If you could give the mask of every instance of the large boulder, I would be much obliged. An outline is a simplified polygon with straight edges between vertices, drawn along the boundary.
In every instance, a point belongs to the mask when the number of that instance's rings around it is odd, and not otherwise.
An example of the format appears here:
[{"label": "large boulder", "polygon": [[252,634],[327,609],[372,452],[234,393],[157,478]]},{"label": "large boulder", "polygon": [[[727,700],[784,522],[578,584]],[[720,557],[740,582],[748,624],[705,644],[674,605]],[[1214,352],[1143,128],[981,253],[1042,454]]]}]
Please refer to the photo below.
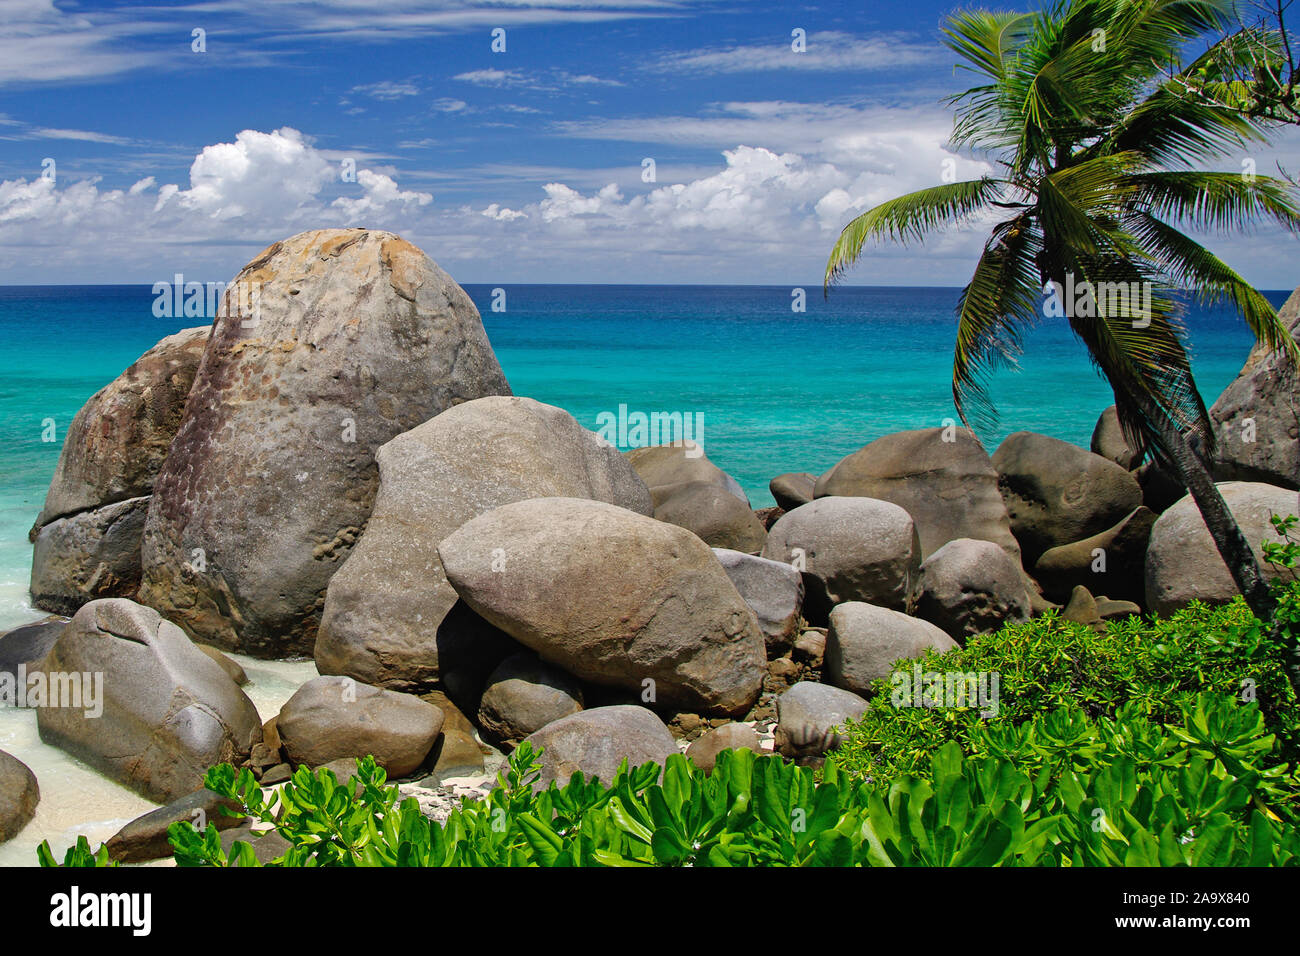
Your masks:
[{"label": "large boulder", "polygon": [[810,473],[786,473],[773,478],[769,483],[769,489],[778,507],[786,512],[814,500],[817,476]]},{"label": "large boulder", "polygon": [[479,724],[487,734],[498,741],[513,742],[523,739],[546,725],[583,709],[583,695],[579,683],[568,674],[542,661],[532,651],[515,654],[501,663],[489,677],[478,710]]},{"label": "large boulder", "polygon": [[755,615],[769,651],[780,652],[790,646],[798,629],[805,593],[802,575],[787,563],[759,557],[733,550],[715,548],[714,552],[735,587]]},{"label": "large boulder", "polygon": [[[1300,487],[1300,374],[1293,359],[1283,352],[1269,350],[1261,344],[1253,349],[1238,376],[1223,392],[1209,410],[1216,427],[1217,444],[1215,476],[1220,480],[1241,480],[1263,482],[1292,489]],[[1296,290],[1279,311],[1279,319],[1287,326],[1293,338],[1300,342],[1300,290]]]},{"label": "large boulder", "polygon": [[65,627],[67,621],[61,617],[52,616],[14,629],[0,636],[0,676],[17,677],[20,667],[30,673],[40,669],[40,664]]},{"label": "large boulder", "polygon": [[653,711],[635,705],[613,705],[586,710],[554,721],[524,739],[534,747],[541,750],[541,775],[534,785],[541,790],[553,782],[564,787],[576,771],[609,785],[624,759],[632,769],[648,762],[663,764],[669,756],[679,751],[669,729]]},{"label": "large boulder", "polygon": [[553,664],[586,681],[634,691],[669,707],[727,715],[744,714],[759,696],[766,662],[763,636],[755,618],[709,547],[691,532],[603,502],[571,498],[543,498],[504,505],[470,521],[439,544],[442,563],[454,588],[474,611]]},{"label": "large boulder", "polygon": [[200,789],[207,769],[219,763],[240,764],[262,738],[262,724],[251,701],[217,663],[195,647],[183,631],[153,610],[123,598],[90,601],[73,617],[45,658],[43,667],[50,684],[81,689],[80,701],[64,696],[36,710],[41,740],[64,750],[150,800],[166,803]]},{"label": "large boulder", "polygon": [[1147,546],[1157,515],[1145,506],[1140,506],[1113,527],[1083,540],[1051,548],[1041,556],[1034,567],[1034,576],[1050,599],[1057,602],[1065,601],[1077,586],[1085,586],[1091,591],[1117,599],[1141,603],[1145,600],[1144,571]]},{"label": "large boulder", "polygon": [[144,495],[52,520],[40,529],[35,542],[30,587],[33,606],[59,614],[72,615],[87,602],[100,598],[135,596],[141,577],[141,542],[150,499]]},{"label": "large boulder", "polygon": [[307,681],[284,705],[277,719],[277,729],[290,764],[317,767],[339,759],[372,755],[391,777],[407,776],[419,768],[432,749],[445,721],[439,708],[416,697],[371,686],[344,677],[326,676]]},{"label": "large boulder", "polygon": [[969,538],[993,541],[1018,560],[1020,554],[998,486],[998,476],[986,451],[969,429],[932,428],[900,432],[883,436],[842,460],[816,482],[816,497],[837,496],[867,497],[889,501],[905,509],[916,523],[923,559],[951,540]]},{"label": "large boulder", "polygon": [[1069,443],[1043,435],[1022,431],[1008,435],[991,459],[999,475],[999,484],[1011,521],[1011,528],[1022,548],[1024,565],[1030,567],[1048,549],[1082,539],[1110,528],[1142,503],[1142,490],[1136,478],[1114,462]]},{"label": "large boulder", "polygon": [[686,751],[686,756],[699,768],[707,773],[711,773],[716,763],[718,755],[725,750],[738,750],[745,749],[761,754],[761,741],[753,727],[745,723],[732,722],[710,730],[690,744]]},{"label": "large boulder", "polygon": [[694,481],[658,487],[653,491],[655,518],[690,530],[712,547],[729,549],[751,554],[761,551],[766,539],[766,531],[763,524],[749,506],[724,487],[708,481]]},{"label": "large boulder", "polygon": [[1006,623],[1028,620],[1031,612],[1031,597],[1019,564],[995,543],[973,539],[957,539],[945,545],[925,560],[920,569],[911,613],[938,627],[954,639],[962,641],[971,636],[996,630]]},{"label": "large boulder", "polygon": [[672,444],[634,448],[625,453],[627,458],[651,492],[674,485],[698,482],[710,483],[726,490],[749,508],[749,501],[740,484],[706,457],[701,446],[688,440]]},{"label": "large boulder", "polygon": [[1142,456],[1131,448],[1120,424],[1116,406],[1112,405],[1102,412],[1094,429],[1090,443],[1090,449],[1092,453],[1114,462],[1126,470],[1132,470],[1138,466]]},{"label": "large boulder", "polygon": [[182,419],[183,410],[210,334],[207,326],[182,330],[159,341],[113,381],[94,394],[79,411],[67,429],[60,457],[41,512],[29,534],[32,541],[49,522],[114,503],[149,495]]},{"label": "large boulder", "polygon": [[[1149,610],[1167,615],[1193,600],[1214,604],[1228,603],[1239,593],[1228,569],[1221,557],[1193,499],[1189,495],[1173,505],[1156,520],[1152,528],[1146,556],[1146,603]],[[1296,570],[1283,572],[1263,561],[1261,543],[1267,541],[1281,542],[1269,518],[1300,513],[1297,491],[1263,483],[1249,482],[1226,482],[1217,487],[1268,576],[1297,580]]]},{"label": "large boulder", "polygon": [[846,721],[859,719],[869,706],[868,702],[857,694],[829,685],[804,681],[797,683],[776,699],[777,719],[774,744],[777,753],[801,763],[818,763],[825,754],[838,748],[842,740],[838,731]]},{"label": "large boulder", "polygon": [[201,789],[132,820],[107,841],[107,848],[111,859],[122,863],[143,862],[172,856],[174,851],[169,839],[168,830],[171,824],[178,822],[190,823],[203,832],[209,825],[218,830],[237,828],[247,820],[241,815],[227,814],[222,810],[239,811],[241,804],[207,789]]},{"label": "large boulder", "polygon": [[509,391],[473,303],[454,281],[420,250],[392,233],[355,229],[308,231],[268,247],[237,275],[220,310],[171,449],[155,483],[143,541],[141,598],[205,643],[266,657],[312,652],[329,580],[344,560],[369,517],[379,479],[374,456],[383,444],[455,404]]},{"label": "large boulder", "polygon": [[849,602],[838,606],[831,612],[825,652],[824,673],[828,683],[860,695],[870,694],[872,682],[890,676],[896,661],[923,657],[929,649],[941,654],[958,646],[946,632],[929,622],[889,609],[861,602]]},{"label": "large boulder", "polygon": [[847,601],[864,601],[900,609],[905,607],[921,562],[921,548],[915,523],[907,511],[891,502],[859,497],[824,497],[786,513],[771,527],[762,558],[792,563],[803,572],[806,591],[805,616],[814,624],[824,624],[832,606]]},{"label": "large boulder", "polygon": [[37,778],[25,764],[6,752],[0,750],[0,843],[4,843],[18,834],[32,819],[40,799],[40,793]]},{"label": "large boulder", "polygon": [[480,682],[501,659],[520,648],[463,612],[452,613],[459,598],[446,577],[437,553],[438,543],[472,518],[501,505],[539,497],[574,497],[605,501],[649,516],[652,510],[649,492],[625,458],[561,409],[528,399],[496,396],[466,402],[391,440],[379,450],[380,487],[366,531],[330,584],[314,655],[321,674],[340,674],[395,689],[414,689],[457,678],[451,672],[464,671],[469,675],[462,683]]}]

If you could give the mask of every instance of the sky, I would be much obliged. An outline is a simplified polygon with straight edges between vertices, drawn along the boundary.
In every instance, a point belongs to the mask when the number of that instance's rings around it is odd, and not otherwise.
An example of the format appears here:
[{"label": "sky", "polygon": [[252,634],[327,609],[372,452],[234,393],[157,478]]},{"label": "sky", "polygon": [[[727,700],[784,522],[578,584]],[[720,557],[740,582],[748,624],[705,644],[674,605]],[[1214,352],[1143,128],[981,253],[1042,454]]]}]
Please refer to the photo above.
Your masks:
[{"label": "sky", "polygon": [[[81,284],[227,280],[269,243],[312,227],[359,226],[392,230],[415,242],[461,283],[594,283],[819,284],[833,240],[853,215],[894,196],[938,182],[947,168],[968,179],[992,170],[985,160],[949,149],[953,113],[942,100],[970,84],[940,40],[940,23],[957,5],[933,0],[856,0],[810,4],[700,0],[217,0],[163,4],[112,0],[0,0],[0,284]],[[983,242],[978,221],[914,247],[876,247],[845,280],[860,285],[964,285]],[[1296,238],[1263,227],[1249,237],[1211,237],[1209,244],[1258,287],[1290,289],[1300,282]],[[1290,130],[1252,157],[1261,173],[1300,169],[1300,131]]]}]

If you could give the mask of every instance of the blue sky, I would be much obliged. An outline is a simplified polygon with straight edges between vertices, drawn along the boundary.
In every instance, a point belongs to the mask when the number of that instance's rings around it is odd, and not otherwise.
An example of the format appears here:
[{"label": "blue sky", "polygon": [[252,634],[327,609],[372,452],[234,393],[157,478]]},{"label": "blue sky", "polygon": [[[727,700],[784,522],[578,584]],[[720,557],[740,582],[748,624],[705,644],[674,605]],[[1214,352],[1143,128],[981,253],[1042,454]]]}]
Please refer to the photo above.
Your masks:
[{"label": "blue sky", "polygon": [[[244,0],[159,4],[103,0],[0,0],[0,283],[155,282],[181,271],[188,279],[225,280],[267,243],[310,227],[353,225],[392,229],[415,241],[461,282],[592,282],[817,283],[836,233],[854,213],[897,194],[935,183],[948,159],[964,178],[988,167],[945,149],[952,115],[939,101],[963,84],[938,36],[948,2],[745,3],[722,0],[570,0],[469,3],[438,0]],[[937,238],[923,249],[882,248],[849,278],[860,284],[963,285],[980,245],[974,227]],[[1257,285],[1290,288],[1297,283],[1294,238],[1263,232],[1214,244]],[[1258,161],[1261,172],[1298,151],[1290,133]],[[796,28],[807,36],[804,53],[790,48]],[[496,29],[505,30],[505,52],[491,49]],[[643,179],[646,159],[654,160],[654,182]]]}]

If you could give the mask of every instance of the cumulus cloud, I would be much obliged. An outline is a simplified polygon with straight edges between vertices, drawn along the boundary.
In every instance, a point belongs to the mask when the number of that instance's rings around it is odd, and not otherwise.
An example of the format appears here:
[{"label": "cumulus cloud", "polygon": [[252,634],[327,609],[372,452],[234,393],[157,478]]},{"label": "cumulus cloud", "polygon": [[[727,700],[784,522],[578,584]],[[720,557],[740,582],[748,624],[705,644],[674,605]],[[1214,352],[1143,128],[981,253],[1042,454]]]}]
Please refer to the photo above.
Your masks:
[{"label": "cumulus cloud", "polygon": [[[338,157],[295,129],[250,130],[198,152],[186,184],[140,179],[126,189],[105,189],[97,179],[0,181],[0,246],[40,246],[46,282],[156,281],[152,273],[125,273],[130,264],[145,263],[161,275],[210,269],[209,278],[225,278],[268,243],[307,228],[358,225],[395,230],[423,247],[460,281],[818,282],[834,237],[854,215],[892,197],[941,182],[946,173],[973,179],[992,170],[984,162],[954,154],[946,146],[951,120],[925,111],[753,102],[720,107],[712,117],[664,117],[566,130],[566,136],[642,141],[647,135],[694,147],[718,145],[715,162],[679,166],[658,162],[659,182],[644,183],[636,161],[625,169],[583,170],[506,163],[466,171],[425,169],[420,176],[445,182],[444,196],[472,189],[475,198],[449,205],[403,182],[401,172],[358,159],[355,182],[342,182]],[[853,282],[930,284],[965,280],[987,235],[987,220],[938,231],[921,247],[878,246],[848,278]],[[1295,240],[1265,234],[1213,243],[1256,282],[1291,273]],[[21,282],[26,276],[21,256],[0,257],[0,281]]]},{"label": "cumulus cloud", "polygon": [[[11,246],[39,245],[51,252],[42,257],[52,264],[64,262],[82,276],[117,278],[122,263],[145,259],[161,264],[175,260],[178,247],[191,249],[182,256],[192,258],[196,249],[246,243],[251,247],[312,227],[356,225],[363,216],[367,225],[409,230],[415,223],[414,216],[434,202],[430,193],[400,188],[391,175],[368,168],[357,169],[354,183],[342,181],[341,168],[297,129],[287,127],[269,132],[243,130],[231,141],[205,147],[192,161],[188,184],[167,183],[159,186],[152,175],[139,180],[126,190],[101,188],[98,178],[67,181],[65,176],[0,181],[0,244]],[[0,281],[16,281],[23,273],[0,269]]]},{"label": "cumulus cloud", "polygon": [[497,221],[507,222],[522,218],[527,218],[527,214],[523,212],[504,207],[497,203],[493,203],[481,211],[481,215],[490,219]]}]

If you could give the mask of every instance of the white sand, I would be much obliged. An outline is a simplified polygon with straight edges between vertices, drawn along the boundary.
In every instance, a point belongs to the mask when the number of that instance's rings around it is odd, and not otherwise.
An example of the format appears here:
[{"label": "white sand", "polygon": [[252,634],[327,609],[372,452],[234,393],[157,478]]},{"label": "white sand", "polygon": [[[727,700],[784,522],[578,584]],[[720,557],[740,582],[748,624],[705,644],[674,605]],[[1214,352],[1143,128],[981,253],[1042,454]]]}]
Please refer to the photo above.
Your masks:
[{"label": "white sand", "polygon": [[[0,707],[0,750],[7,751],[29,766],[37,778],[42,795],[34,819],[14,839],[0,845],[0,866],[37,866],[36,848],[42,840],[48,840],[58,859],[83,834],[95,849],[125,824],[159,806],[104,777],[68,754],[40,742],[35,711]],[[231,654],[244,668],[250,681],[243,689],[255,705],[263,722],[275,715],[299,686],[318,675],[313,661],[269,662]]]}]

